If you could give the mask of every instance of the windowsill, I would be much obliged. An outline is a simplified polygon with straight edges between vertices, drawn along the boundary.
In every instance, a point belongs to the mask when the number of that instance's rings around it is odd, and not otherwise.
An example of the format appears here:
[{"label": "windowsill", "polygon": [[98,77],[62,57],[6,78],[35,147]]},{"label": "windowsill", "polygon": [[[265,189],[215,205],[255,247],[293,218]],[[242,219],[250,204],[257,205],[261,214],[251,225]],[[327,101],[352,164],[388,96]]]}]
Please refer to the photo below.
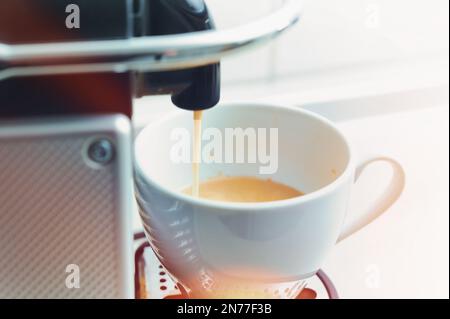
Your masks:
[{"label": "windowsill", "polygon": [[[448,56],[440,56],[433,59],[429,59],[399,62],[384,63],[380,65],[350,67],[307,74],[297,77],[287,77],[274,81],[259,81],[225,84],[222,90],[222,102],[235,101],[248,101],[301,106],[337,121],[351,118],[382,114],[388,112],[395,112],[426,107],[448,99]],[[135,101],[134,114],[134,123],[137,131],[147,124],[165,114],[177,110],[172,104],[168,96],[154,96],[143,98]],[[361,103],[368,97],[373,97],[372,103]],[[398,103],[388,103],[387,107],[384,99],[400,101]],[[334,108],[333,105],[342,107]]]}]

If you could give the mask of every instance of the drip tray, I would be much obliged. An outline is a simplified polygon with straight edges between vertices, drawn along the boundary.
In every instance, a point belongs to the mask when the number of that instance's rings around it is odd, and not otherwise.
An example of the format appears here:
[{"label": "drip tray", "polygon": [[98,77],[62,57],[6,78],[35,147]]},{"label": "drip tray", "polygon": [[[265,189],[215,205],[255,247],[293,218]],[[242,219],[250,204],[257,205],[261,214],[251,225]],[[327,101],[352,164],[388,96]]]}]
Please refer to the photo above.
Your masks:
[{"label": "drip tray", "polygon": [[[150,246],[146,241],[141,239],[139,242],[140,246],[136,251],[135,258],[135,293],[136,299],[188,299],[187,295],[182,286],[177,283],[169,276],[168,272],[159,261]],[[338,294],[333,284],[323,271],[319,271],[316,275],[308,281],[308,285],[296,299],[338,299]]]}]

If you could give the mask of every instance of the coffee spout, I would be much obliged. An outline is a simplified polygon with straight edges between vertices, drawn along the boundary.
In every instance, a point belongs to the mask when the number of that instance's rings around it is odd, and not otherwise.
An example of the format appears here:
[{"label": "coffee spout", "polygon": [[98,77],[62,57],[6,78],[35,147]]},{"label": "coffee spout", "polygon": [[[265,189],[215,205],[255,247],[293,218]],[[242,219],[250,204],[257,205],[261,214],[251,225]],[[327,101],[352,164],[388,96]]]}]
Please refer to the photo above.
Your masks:
[{"label": "coffee spout", "polygon": [[[188,110],[204,110],[215,106],[220,101],[220,62],[208,65],[179,71],[170,71],[155,73],[144,73],[138,74],[138,78],[136,92],[138,97],[156,94],[171,94],[173,103],[180,108]],[[199,31],[211,30],[215,28],[213,20],[203,0],[148,0],[142,2],[140,10],[141,17],[139,21],[148,21],[152,23],[141,25],[142,31],[137,35],[146,36],[155,36],[187,33]]]}]

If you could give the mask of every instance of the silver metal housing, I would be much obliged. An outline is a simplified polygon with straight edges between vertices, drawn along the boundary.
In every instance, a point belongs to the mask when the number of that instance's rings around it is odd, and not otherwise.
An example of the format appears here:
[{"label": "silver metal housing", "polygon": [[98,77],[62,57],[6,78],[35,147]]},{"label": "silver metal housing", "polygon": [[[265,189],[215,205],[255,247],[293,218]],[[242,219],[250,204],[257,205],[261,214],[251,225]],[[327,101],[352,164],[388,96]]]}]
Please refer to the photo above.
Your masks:
[{"label": "silver metal housing", "polygon": [[[133,275],[133,249],[131,222],[133,197],[132,190],[131,127],[129,119],[121,115],[109,115],[69,118],[0,122],[0,298],[134,298]],[[88,147],[97,139],[108,139],[115,148],[115,155],[112,161],[105,165],[92,162],[87,154]],[[76,280],[73,266],[79,269],[79,288],[71,286]]]}]

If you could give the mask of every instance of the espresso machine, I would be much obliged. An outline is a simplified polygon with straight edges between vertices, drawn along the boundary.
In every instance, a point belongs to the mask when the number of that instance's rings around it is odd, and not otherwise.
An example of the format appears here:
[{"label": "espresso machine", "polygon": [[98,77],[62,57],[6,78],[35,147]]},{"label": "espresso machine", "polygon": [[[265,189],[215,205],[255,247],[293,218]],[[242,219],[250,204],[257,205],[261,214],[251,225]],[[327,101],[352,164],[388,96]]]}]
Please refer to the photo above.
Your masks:
[{"label": "espresso machine", "polygon": [[268,16],[244,26],[222,31],[214,30],[214,24],[204,0],[1,0],[0,5],[0,298],[131,298],[135,297],[133,236],[131,225],[133,190],[132,128],[131,124],[133,99],[148,95],[169,94],[174,105],[187,111],[207,109],[216,106],[220,97],[220,59],[229,54],[269,41],[296,22],[301,11],[301,1],[289,0]]}]

